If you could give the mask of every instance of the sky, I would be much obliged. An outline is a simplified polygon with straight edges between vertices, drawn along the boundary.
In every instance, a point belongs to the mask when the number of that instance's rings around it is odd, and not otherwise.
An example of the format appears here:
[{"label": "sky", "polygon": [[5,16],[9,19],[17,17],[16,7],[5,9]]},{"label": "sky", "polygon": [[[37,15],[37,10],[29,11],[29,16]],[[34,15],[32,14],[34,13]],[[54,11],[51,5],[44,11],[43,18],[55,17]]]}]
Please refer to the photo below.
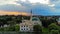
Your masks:
[{"label": "sky", "polygon": [[[18,14],[21,14],[22,11],[22,14],[26,14],[26,15],[30,13],[32,9],[32,12],[34,15],[44,15],[44,16],[48,16],[48,15],[60,15],[60,0],[0,0],[0,14],[8,14],[9,13],[10,14],[10,11],[11,13],[16,15],[18,13]],[[8,12],[8,13],[5,12]],[[16,12],[18,12],[16,13]]]}]

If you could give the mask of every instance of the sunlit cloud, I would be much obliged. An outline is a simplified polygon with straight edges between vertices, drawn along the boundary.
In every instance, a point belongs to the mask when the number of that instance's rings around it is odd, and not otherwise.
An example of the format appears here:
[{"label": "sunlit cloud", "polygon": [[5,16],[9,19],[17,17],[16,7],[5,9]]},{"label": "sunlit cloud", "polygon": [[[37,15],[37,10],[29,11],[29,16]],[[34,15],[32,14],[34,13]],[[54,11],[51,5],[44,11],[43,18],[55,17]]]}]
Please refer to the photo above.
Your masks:
[{"label": "sunlit cloud", "polygon": [[27,16],[25,15],[31,15],[25,12],[23,12],[13,11],[0,11],[0,15],[23,15]]}]

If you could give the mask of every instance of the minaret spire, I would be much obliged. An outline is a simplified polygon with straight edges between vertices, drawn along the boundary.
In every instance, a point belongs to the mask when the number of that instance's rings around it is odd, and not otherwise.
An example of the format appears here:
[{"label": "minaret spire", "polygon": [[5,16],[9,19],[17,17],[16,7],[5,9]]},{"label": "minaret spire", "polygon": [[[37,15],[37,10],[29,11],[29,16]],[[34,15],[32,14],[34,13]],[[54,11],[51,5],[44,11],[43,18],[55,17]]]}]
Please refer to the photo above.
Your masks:
[{"label": "minaret spire", "polygon": [[31,12],[29,13],[31,13],[30,17],[30,21],[32,21],[32,9]]}]

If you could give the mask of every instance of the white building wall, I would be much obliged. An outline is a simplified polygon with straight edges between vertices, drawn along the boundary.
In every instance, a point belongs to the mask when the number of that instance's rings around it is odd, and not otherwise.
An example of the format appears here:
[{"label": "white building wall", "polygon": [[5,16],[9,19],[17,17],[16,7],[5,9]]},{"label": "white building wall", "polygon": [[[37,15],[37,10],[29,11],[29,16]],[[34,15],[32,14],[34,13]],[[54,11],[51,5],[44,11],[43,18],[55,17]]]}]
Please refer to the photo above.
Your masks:
[{"label": "white building wall", "polygon": [[20,26],[20,31],[26,31],[24,32],[29,31],[33,28],[28,27],[30,26],[26,27],[28,26],[22,26],[24,27]]},{"label": "white building wall", "polygon": [[59,26],[60,25],[60,21],[58,21]]}]

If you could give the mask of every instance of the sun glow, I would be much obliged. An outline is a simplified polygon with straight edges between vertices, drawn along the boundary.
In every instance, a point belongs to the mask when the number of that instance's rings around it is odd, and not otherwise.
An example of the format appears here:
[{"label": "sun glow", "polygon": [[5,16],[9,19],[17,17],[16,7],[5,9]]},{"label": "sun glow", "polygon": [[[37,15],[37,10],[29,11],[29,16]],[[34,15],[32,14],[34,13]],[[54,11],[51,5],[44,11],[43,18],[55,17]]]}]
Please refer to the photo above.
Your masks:
[{"label": "sun glow", "polygon": [[13,11],[0,11],[0,15],[25,15],[26,16],[27,15],[28,17],[29,14],[25,12],[21,12]]}]

